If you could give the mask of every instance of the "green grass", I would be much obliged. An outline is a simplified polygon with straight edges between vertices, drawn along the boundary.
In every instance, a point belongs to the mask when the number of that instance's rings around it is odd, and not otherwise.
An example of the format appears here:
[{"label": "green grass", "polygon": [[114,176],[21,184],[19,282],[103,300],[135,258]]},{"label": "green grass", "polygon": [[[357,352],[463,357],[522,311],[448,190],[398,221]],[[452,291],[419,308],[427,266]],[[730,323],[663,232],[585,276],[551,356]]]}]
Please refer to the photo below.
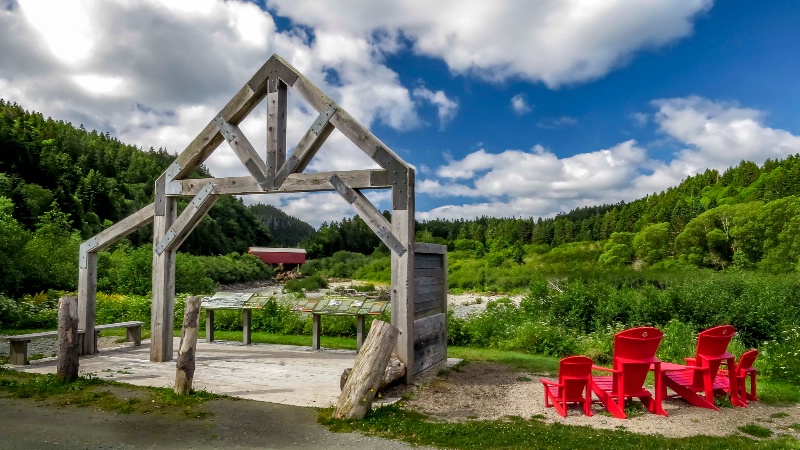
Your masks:
[{"label": "green grass", "polygon": [[800,403],[800,388],[790,383],[778,381],[774,381],[767,379],[758,378],[757,383],[757,395],[760,401],[767,404],[795,404]]},{"label": "green grass", "polygon": [[72,382],[64,382],[54,374],[33,374],[0,368],[0,397],[7,397],[47,401],[64,406],[91,407],[97,409],[122,413],[130,413],[134,412],[147,413],[157,410],[176,413],[189,418],[205,418],[211,413],[202,407],[207,401],[224,397],[203,390],[193,391],[184,396],[175,394],[172,389],[135,386],[101,379],[94,376],[82,376]]},{"label": "green grass", "polygon": [[768,438],[772,436],[773,432],[769,429],[753,424],[749,424],[747,425],[738,427],[738,430],[743,433],[756,437],[761,438]]},{"label": "green grass", "polygon": [[473,420],[461,423],[433,422],[420,414],[403,410],[401,406],[391,405],[373,410],[363,421],[347,421],[331,419],[332,408],[320,410],[319,422],[336,432],[357,432],[405,441],[414,445],[426,445],[457,449],[513,448],[526,449],[565,449],[588,448],[625,449],[719,449],[742,448],[777,449],[800,449],[800,441],[788,437],[759,441],[741,436],[718,437],[702,436],[679,439],[632,433],[622,430],[605,430],[582,426],[570,426],[558,424],[545,424],[537,418],[527,419],[517,418],[489,421]]},{"label": "green grass", "polygon": [[559,358],[539,355],[535,355],[510,351],[464,347],[448,346],[448,357],[457,358],[472,361],[487,361],[503,363],[531,372],[551,375],[556,375],[558,371]]}]

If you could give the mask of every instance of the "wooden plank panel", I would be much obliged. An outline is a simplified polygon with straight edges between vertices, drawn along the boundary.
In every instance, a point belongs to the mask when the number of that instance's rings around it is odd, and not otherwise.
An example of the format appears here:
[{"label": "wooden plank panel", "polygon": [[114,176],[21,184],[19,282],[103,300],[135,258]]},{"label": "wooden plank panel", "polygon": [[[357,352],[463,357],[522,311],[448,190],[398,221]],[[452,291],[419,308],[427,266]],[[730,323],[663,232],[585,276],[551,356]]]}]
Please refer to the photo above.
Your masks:
[{"label": "wooden plank panel", "polygon": [[414,321],[414,358],[413,373],[416,374],[436,364],[446,360],[447,337],[446,332],[446,314],[439,314]]},{"label": "wooden plank panel", "polygon": [[426,269],[442,268],[442,256],[437,255],[430,257],[419,257],[415,258],[415,268]]},{"label": "wooden plank panel", "polygon": [[414,277],[415,286],[442,285],[442,277],[427,276],[429,277]]},{"label": "wooden plank panel", "polygon": [[422,277],[431,277],[444,278],[444,271],[440,268],[418,268],[415,266],[414,272],[415,278]]},{"label": "wooden plank panel", "polygon": [[438,298],[431,301],[420,303],[419,302],[415,303],[415,314],[424,312],[430,310],[435,309],[439,312],[443,312],[442,307],[443,302],[441,298]]},{"label": "wooden plank panel", "polygon": [[429,253],[438,254],[447,254],[447,246],[439,244],[425,243],[415,242],[415,253],[420,254],[425,254]]},{"label": "wooden plank panel", "polygon": [[431,285],[417,286],[415,283],[415,292],[418,294],[423,294],[436,292],[441,293],[445,290],[442,284]]},{"label": "wooden plank panel", "polygon": [[435,299],[439,299],[441,300],[444,296],[443,292],[429,292],[424,294],[417,294],[415,297],[415,303],[422,303],[430,301]]}]

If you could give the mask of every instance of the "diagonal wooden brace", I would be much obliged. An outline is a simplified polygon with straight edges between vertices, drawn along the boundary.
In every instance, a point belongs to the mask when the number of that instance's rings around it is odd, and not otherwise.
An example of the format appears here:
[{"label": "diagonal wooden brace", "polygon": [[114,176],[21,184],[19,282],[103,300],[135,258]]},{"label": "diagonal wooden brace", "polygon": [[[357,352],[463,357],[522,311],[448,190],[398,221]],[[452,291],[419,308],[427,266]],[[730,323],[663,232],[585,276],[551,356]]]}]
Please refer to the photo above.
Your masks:
[{"label": "diagonal wooden brace", "polygon": [[366,197],[357,190],[351,188],[344,183],[339,176],[334,174],[330,178],[330,182],[336,190],[346,201],[352,205],[357,212],[364,220],[367,225],[381,240],[390,249],[399,256],[405,254],[407,250],[397,238],[391,233],[391,225],[389,222]]},{"label": "diagonal wooden brace", "polygon": [[304,171],[305,169],[334,129],[333,125],[330,123],[330,119],[338,108],[332,104],[328,109],[322,112],[308,130],[297,145],[289,158],[285,161],[276,174],[274,182],[274,189],[279,188],[290,174]]},{"label": "diagonal wooden brace", "polygon": [[155,252],[160,255],[169,250],[173,250],[180,246],[199,222],[205,214],[213,205],[218,197],[214,192],[215,187],[212,183],[208,183],[199,192],[175,221],[155,248]]},{"label": "diagonal wooden brace", "polygon": [[262,189],[267,190],[271,188],[271,183],[270,178],[267,173],[267,167],[265,162],[258,154],[252,145],[237,125],[226,122],[222,116],[217,116],[215,121],[220,131],[233,150],[251,174],[258,182]]}]

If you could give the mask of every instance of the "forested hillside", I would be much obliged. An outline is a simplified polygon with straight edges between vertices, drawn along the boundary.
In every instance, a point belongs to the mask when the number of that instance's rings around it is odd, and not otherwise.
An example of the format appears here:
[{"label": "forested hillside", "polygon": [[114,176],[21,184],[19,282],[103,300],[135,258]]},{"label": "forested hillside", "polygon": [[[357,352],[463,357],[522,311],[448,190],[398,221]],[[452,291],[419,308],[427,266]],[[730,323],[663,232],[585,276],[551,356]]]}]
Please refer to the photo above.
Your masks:
[{"label": "forested hillside", "polygon": [[288,215],[276,207],[259,203],[259,204],[249,206],[250,210],[270,232],[272,239],[271,245],[274,247],[296,247],[301,241],[314,235],[315,231],[312,226],[292,216]]},{"label": "forested hillside", "polygon": [[[492,218],[486,217],[470,220],[434,220],[417,224],[417,240],[445,244],[451,251],[468,252],[478,259],[488,257],[496,265],[503,262],[522,263],[526,255],[547,253],[551,249],[578,242],[595,242],[604,245],[594,252],[600,255],[595,261],[604,266],[645,266],[761,269],[776,273],[795,272],[800,253],[800,157],[795,155],[782,160],[767,160],[763,166],[744,161],[722,173],[712,170],[687,178],[680,185],[629,203],[583,207],[549,219]],[[359,217],[323,225],[316,235],[302,243],[316,257],[325,257],[342,250],[371,254],[379,243]]]},{"label": "forested hillside", "polygon": [[[144,151],[97,131],[87,131],[81,126],[45,118],[40,114],[25,111],[21,106],[0,100],[0,260],[0,293],[36,292],[50,288],[73,289],[77,279],[77,246],[85,239],[152,202],[154,182],[175,157],[163,149]],[[224,195],[215,205],[181,247],[181,252],[197,255],[224,255],[234,252],[246,252],[248,246],[270,244],[269,231],[253,213],[236,198]],[[152,231],[148,227],[128,237],[132,246],[151,245]],[[101,257],[101,278],[111,266]],[[194,176],[211,176],[202,167]],[[187,200],[181,200],[179,209],[187,204]],[[117,264],[123,264],[117,254]]]}]

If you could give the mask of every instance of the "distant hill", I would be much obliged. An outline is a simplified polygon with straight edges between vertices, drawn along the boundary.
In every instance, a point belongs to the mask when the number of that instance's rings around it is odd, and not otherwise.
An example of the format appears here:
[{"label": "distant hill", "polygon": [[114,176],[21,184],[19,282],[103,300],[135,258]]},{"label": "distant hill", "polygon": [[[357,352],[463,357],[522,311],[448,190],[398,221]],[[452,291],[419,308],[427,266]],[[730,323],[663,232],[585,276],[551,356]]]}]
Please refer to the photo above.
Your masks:
[{"label": "distant hill", "polygon": [[[82,239],[87,239],[153,201],[154,182],[176,157],[163,149],[145,151],[122,142],[108,134],[48,118],[39,113],[26,111],[21,105],[0,100],[0,200],[5,199],[0,211],[2,217],[3,210],[26,231],[38,230],[45,216],[64,213],[65,227],[79,232]],[[270,244],[270,233],[240,200],[232,196],[222,196],[179,249],[184,252],[200,255],[213,255],[247,251],[248,246]],[[135,246],[152,242],[152,231],[146,228],[127,237]],[[197,177],[212,176],[202,167],[192,174]],[[0,232],[0,261],[4,259],[3,240]],[[187,204],[190,199],[180,199],[179,208]]]},{"label": "distant hill", "polygon": [[255,205],[251,205],[249,209],[269,231],[272,238],[271,246],[276,247],[296,247],[303,239],[312,237],[315,233],[315,229],[307,223],[292,216],[288,215],[276,207],[259,203]]}]

